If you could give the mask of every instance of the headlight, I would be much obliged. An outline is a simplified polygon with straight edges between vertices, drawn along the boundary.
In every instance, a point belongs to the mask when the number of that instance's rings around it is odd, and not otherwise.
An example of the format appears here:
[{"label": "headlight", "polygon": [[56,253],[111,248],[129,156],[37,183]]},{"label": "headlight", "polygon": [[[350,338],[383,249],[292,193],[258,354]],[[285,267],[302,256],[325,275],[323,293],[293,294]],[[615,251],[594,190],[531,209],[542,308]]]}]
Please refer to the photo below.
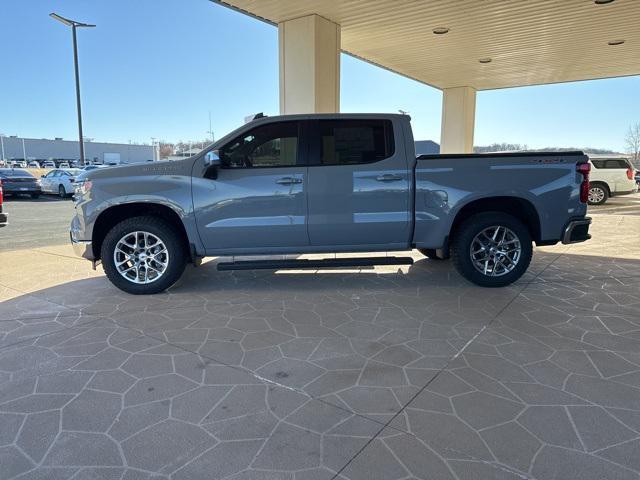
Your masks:
[{"label": "headlight", "polygon": [[89,180],[83,180],[75,183],[75,194],[78,195],[84,195],[89,192],[92,186],[92,182]]}]

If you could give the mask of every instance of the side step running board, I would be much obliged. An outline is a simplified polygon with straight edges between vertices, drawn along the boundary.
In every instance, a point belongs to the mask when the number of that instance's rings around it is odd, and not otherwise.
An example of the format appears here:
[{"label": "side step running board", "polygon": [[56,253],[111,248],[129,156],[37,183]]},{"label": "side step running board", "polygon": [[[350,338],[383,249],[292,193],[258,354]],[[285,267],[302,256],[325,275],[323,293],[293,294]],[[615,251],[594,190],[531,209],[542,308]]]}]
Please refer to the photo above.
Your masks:
[{"label": "side step running board", "polygon": [[366,267],[380,265],[412,265],[414,260],[410,257],[354,257],[350,258],[305,259],[261,260],[226,262],[219,263],[216,268],[220,271],[237,270],[272,269],[311,269],[332,268],[355,267]]}]

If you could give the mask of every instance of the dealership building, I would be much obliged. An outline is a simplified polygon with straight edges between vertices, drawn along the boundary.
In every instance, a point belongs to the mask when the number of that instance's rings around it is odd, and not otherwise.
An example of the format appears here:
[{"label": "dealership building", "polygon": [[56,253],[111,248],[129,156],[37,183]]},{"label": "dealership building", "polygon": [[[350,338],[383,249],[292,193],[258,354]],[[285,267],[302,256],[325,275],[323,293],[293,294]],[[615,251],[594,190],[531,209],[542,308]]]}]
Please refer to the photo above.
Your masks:
[{"label": "dealership building", "polygon": [[[79,159],[79,148],[78,141],[58,139],[36,139],[13,136],[0,136],[2,150],[0,154],[4,160],[65,160],[70,161]],[[94,142],[85,140],[84,144],[85,152],[85,158],[88,162],[99,163],[133,163],[154,160],[154,148],[150,145],[142,145]]]}]

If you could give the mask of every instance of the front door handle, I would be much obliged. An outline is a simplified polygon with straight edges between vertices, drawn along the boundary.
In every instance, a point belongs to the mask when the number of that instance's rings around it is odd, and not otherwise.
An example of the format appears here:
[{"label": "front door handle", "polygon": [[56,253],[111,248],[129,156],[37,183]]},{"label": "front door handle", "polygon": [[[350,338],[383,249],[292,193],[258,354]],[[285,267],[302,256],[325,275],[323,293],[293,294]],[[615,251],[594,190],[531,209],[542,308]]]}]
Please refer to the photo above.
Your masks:
[{"label": "front door handle", "polygon": [[284,177],[277,180],[276,181],[277,184],[283,185],[287,185],[298,184],[302,183],[302,179],[297,178],[293,177]]},{"label": "front door handle", "polygon": [[389,182],[398,181],[402,180],[402,176],[398,175],[390,174],[386,174],[376,177],[376,181],[383,182]]}]

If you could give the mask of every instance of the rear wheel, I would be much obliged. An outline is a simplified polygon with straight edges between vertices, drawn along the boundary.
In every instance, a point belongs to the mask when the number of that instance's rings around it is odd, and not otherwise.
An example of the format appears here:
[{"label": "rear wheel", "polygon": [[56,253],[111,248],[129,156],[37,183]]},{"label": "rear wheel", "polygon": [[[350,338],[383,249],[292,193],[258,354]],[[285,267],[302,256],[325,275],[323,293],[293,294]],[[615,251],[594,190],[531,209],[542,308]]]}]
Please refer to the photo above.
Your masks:
[{"label": "rear wheel", "polygon": [[588,196],[588,203],[591,205],[601,205],[605,203],[609,197],[609,193],[607,187],[599,183],[595,183],[590,185]]},{"label": "rear wheel", "polygon": [[171,225],[160,218],[145,216],[130,218],[119,223],[108,232],[102,245],[101,254],[104,271],[111,282],[120,289],[130,294],[154,294],[164,291],[176,282],[183,273],[187,259],[182,239]]},{"label": "rear wheel", "polygon": [[464,221],[457,231],[452,246],[452,255],[453,263],[458,272],[468,280],[480,286],[487,287],[499,287],[511,284],[522,276],[529,266],[532,256],[532,238],[528,229],[521,221],[510,215],[499,212],[488,212],[475,215]]}]

